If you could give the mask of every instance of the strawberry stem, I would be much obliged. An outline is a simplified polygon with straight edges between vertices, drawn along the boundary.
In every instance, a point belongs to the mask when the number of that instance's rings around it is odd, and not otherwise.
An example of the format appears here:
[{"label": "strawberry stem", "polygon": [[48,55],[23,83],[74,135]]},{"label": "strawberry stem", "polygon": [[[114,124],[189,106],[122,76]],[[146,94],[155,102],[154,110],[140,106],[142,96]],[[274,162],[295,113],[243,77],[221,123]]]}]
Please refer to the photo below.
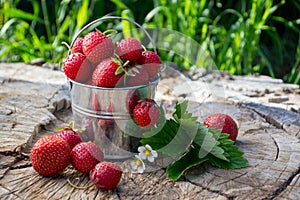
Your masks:
[{"label": "strawberry stem", "polygon": [[102,31],[96,28],[95,27],[95,31],[99,33],[103,34]]},{"label": "strawberry stem", "polygon": [[131,62],[128,60],[121,66],[125,67]]},{"label": "strawberry stem", "polygon": [[109,29],[105,31],[102,33],[108,37],[112,36],[110,35],[112,34],[106,34],[108,33],[112,33],[117,34],[118,32],[118,31],[111,29]]}]

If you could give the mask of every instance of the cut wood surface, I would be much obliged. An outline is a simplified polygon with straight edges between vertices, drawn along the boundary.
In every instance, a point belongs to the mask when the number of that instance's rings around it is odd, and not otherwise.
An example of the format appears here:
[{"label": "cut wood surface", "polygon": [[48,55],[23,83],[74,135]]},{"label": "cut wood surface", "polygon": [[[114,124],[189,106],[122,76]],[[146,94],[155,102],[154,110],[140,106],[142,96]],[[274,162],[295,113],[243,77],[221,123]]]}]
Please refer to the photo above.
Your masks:
[{"label": "cut wood surface", "polygon": [[[46,178],[39,175],[33,170],[29,157],[30,150],[35,142],[44,135],[53,135],[56,127],[61,127],[69,123],[72,118],[71,101],[65,76],[62,72],[20,63],[14,64],[7,64],[1,63],[0,69],[0,199],[149,199],[288,199],[295,200],[300,199],[300,92],[299,85],[285,84],[280,80],[262,76],[233,76],[222,72],[202,70],[196,73],[184,75],[169,67],[165,71],[158,86],[156,100],[163,105],[167,114],[171,114],[175,102],[185,99],[190,100],[189,110],[202,121],[211,113],[226,113],[232,116],[237,121],[239,128],[239,135],[236,143],[245,154],[250,166],[246,168],[235,170],[229,170],[219,169],[207,164],[197,166],[190,170],[177,182],[168,179],[164,168],[155,166],[143,174],[139,174],[132,171],[129,166],[129,161],[118,162],[125,170],[120,183],[115,190],[107,192],[91,186],[88,176],[78,173],[70,166],[61,174],[52,178]],[[78,186],[87,188],[83,190],[72,187],[67,180]]]}]

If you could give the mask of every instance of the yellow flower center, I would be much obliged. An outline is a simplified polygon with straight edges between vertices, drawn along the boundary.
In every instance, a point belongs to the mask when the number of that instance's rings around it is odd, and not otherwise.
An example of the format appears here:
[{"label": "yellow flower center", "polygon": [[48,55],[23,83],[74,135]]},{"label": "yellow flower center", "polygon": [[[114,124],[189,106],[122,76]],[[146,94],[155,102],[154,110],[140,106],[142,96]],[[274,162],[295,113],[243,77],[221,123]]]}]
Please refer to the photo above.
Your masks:
[{"label": "yellow flower center", "polygon": [[151,151],[147,149],[145,149],[144,152],[145,155],[147,156],[151,155]]},{"label": "yellow flower center", "polygon": [[142,162],[138,159],[136,159],[135,162],[137,166],[141,166],[142,164]]}]

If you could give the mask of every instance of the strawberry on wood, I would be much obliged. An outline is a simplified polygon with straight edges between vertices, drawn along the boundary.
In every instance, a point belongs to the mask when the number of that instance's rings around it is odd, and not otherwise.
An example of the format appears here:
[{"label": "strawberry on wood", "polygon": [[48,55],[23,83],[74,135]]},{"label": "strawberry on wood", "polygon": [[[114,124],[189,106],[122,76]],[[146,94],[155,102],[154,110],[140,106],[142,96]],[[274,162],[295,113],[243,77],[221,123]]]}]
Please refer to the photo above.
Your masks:
[{"label": "strawberry on wood", "polygon": [[238,133],[238,128],[236,123],[229,115],[220,113],[215,113],[217,114],[213,114],[207,117],[204,122],[204,125],[209,128],[213,128],[223,130],[220,132],[229,134],[229,139],[233,140],[234,141],[236,140]]},{"label": "strawberry on wood", "polygon": [[58,130],[60,131],[56,132],[55,136],[63,139],[67,141],[71,149],[77,144],[83,141],[82,140],[82,139],[80,135],[75,131],[71,128],[67,127],[62,130]]},{"label": "strawberry on wood", "polygon": [[32,162],[32,167],[41,175],[51,177],[49,176],[54,176],[58,174],[59,172],[63,170],[69,165],[70,161],[70,154],[71,150],[69,144],[64,139],[56,137],[57,136],[47,136],[38,140],[34,145],[32,149],[30,154],[30,158]]},{"label": "strawberry on wood", "polygon": [[95,143],[89,142],[83,142],[78,144],[72,149],[71,154],[71,163],[75,169],[83,173],[88,174],[94,167],[97,163],[103,161],[104,156],[102,151]]},{"label": "strawberry on wood", "polygon": [[120,166],[114,163],[104,161],[99,163],[91,170],[90,175],[90,180],[94,183],[97,188],[100,188],[106,190],[111,190],[117,187],[118,183],[119,183],[123,172]]}]

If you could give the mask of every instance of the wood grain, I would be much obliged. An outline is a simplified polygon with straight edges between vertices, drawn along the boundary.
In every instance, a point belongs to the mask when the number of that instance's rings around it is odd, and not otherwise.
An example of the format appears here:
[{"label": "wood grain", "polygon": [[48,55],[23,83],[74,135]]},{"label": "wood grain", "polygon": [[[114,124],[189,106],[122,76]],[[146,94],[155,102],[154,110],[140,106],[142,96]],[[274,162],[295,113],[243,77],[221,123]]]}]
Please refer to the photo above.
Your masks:
[{"label": "wood grain", "polygon": [[[166,113],[172,113],[174,103],[178,100],[190,99],[189,110],[199,117],[198,121],[203,121],[211,112],[224,112],[234,117],[239,127],[239,135],[236,143],[244,153],[249,162],[250,166],[246,168],[237,170],[223,170],[205,164],[192,168],[177,182],[168,179],[164,168],[155,166],[142,174],[135,173],[130,169],[128,161],[118,162],[124,170],[121,182],[115,190],[106,192],[91,186],[88,176],[78,173],[70,166],[58,176],[51,178],[42,177],[33,170],[29,157],[30,150],[36,140],[45,135],[51,135],[55,133],[55,128],[65,126],[72,118],[68,89],[64,75],[60,72],[29,65],[19,64],[0,64],[0,191],[0,199],[300,199],[299,187],[300,181],[300,144],[299,140],[300,122],[300,116],[297,109],[292,110],[288,107],[282,106],[287,102],[282,102],[275,106],[269,103],[266,97],[276,93],[285,96],[289,96],[289,105],[296,107],[300,105],[298,92],[299,86],[283,84],[282,82],[264,77],[237,77],[217,72],[207,72],[196,79],[192,80],[169,68],[163,75],[157,90],[156,100],[163,103]],[[77,189],[68,184],[68,179],[75,185],[88,188],[84,190]]]}]

